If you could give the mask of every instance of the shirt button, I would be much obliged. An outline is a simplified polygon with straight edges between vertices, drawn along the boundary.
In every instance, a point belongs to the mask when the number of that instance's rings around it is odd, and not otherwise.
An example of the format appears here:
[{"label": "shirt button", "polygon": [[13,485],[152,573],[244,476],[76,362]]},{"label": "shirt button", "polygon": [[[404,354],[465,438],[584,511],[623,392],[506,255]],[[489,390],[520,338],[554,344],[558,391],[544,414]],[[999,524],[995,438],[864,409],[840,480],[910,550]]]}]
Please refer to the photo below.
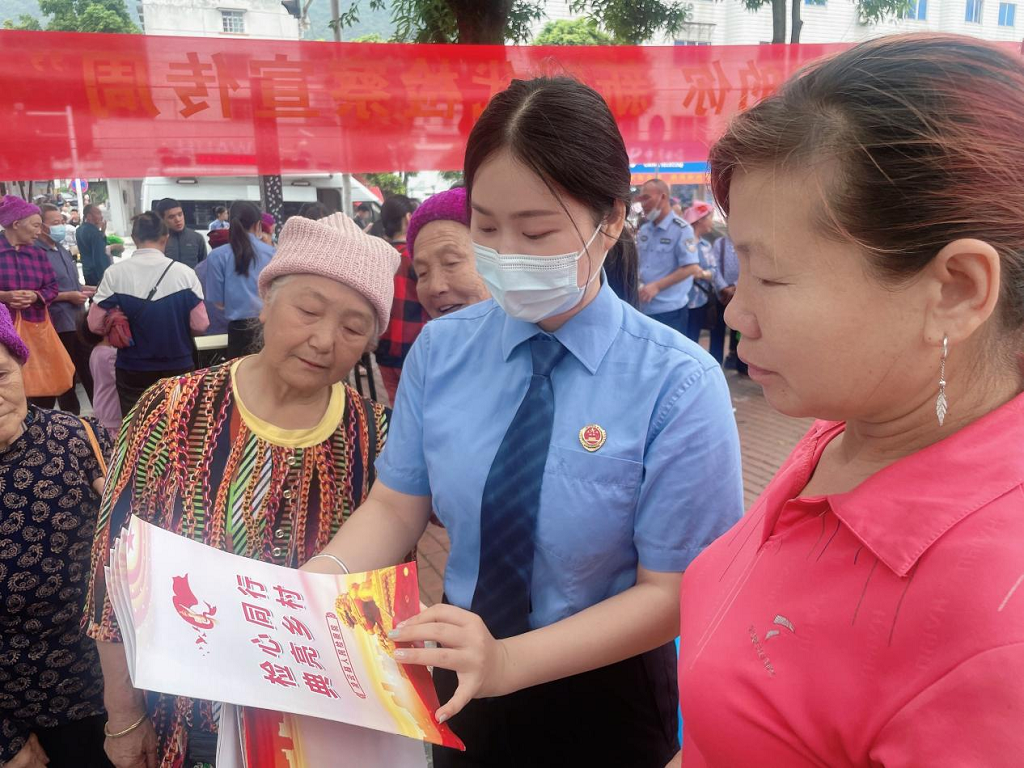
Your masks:
[{"label": "shirt button", "polygon": [[283,556],[285,550],[281,547],[274,547],[272,553],[275,558],[279,558]]},{"label": "shirt button", "polygon": [[283,539],[287,536],[283,528],[280,528],[275,531],[275,537],[279,539]]},{"label": "shirt button", "polygon": [[292,456],[287,460],[287,464],[291,467],[298,467],[301,463],[301,458],[297,456]]},{"label": "shirt button", "polygon": [[283,497],[286,499],[290,499],[292,497],[292,493],[291,489],[285,489],[283,493]]}]

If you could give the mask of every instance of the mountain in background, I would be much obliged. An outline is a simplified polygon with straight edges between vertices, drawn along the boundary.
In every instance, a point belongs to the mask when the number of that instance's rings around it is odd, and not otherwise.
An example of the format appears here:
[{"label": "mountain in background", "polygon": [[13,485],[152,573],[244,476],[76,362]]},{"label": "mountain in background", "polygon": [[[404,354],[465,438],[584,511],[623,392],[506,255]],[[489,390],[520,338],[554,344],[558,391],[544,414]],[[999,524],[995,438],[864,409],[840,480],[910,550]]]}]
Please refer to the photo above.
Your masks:
[{"label": "mountain in background", "polygon": [[[384,40],[389,39],[393,31],[389,10],[374,11],[369,9],[364,1],[361,10],[359,23],[342,31],[342,40],[348,40],[377,32]],[[333,40],[333,33],[328,24],[331,18],[330,7],[330,0],[314,0],[308,12],[310,25],[303,39],[312,40]],[[15,21],[23,14],[39,19],[41,18],[37,0],[1,0],[0,5],[0,24],[7,19]],[[126,4],[133,21],[141,26],[137,6],[137,0],[126,0]],[[244,7],[244,0],[235,0],[231,7]],[[342,11],[347,7],[347,0],[341,0]]]},{"label": "mountain in background", "polygon": [[[377,33],[385,40],[389,39],[393,33],[390,10],[373,11],[368,9],[368,3],[363,1],[360,10],[360,22],[342,31],[342,40],[346,41],[369,34]],[[330,0],[314,0],[308,12],[310,27],[303,38],[310,40],[333,40],[333,32],[328,25],[331,18],[330,9]],[[345,10],[347,6],[346,0],[340,0],[341,9]]]}]

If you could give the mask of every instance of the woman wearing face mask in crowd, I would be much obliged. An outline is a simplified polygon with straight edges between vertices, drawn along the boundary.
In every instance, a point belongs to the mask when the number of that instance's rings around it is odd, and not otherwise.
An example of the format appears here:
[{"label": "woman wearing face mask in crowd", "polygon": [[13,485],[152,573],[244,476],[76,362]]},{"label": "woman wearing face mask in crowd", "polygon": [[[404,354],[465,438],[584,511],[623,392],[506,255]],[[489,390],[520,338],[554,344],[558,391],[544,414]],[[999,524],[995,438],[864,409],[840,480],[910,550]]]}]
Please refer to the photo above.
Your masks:
[{"label": "woman wearing face mask in crowd", "polygon": [[602,264],[622,233],[631,182],[627,153],[609,107],[594,90],[566,77],[515,82],[492,100],[471,133],[464,161],[476,263],[494,298],[428,323],[406,360],[386,450],[378,464],[378,480],[367,500],[309,569],[338,571],[338,559],[354,572],[394,564],[417,542],[434,507],[453,542],[445,576],[446,600],[402,625],[393,636],[404,641],[436,641],[441,648],[401,650],[402,663],[432,665],[442,705],[437,714],[465,740],[467,753],[435,748],[434,766],[611,765],[664,767],[677,743],[676,693],[672,682],[680,573],[708,542],[742,513],[738,440],[726,384],[718,365],[695,344],[618,300],[603,275]]}]

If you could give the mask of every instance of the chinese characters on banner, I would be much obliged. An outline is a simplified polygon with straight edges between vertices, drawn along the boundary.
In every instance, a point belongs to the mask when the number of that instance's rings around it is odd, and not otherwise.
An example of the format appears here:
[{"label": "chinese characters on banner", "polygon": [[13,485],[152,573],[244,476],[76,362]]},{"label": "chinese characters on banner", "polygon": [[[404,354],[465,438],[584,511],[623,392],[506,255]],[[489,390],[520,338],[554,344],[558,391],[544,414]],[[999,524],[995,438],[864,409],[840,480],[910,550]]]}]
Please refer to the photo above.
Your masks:
[{"label": "chinese characters on banner", "polygon": [[[574,48],[350,44],[0,31],[0,44],[9,60],[24,62],[17,78],[6,78],[0,115],[8,129],[5,139],[20,150],[0,157],[0,178],[94,177],[141,177],[149,175],[241,175],[307,172],[460,169],[466,137],[490,98],[514,78],[566,74],[585,80],[603,94],[619,121],[633,163],[704,161],[708,146],[732,114],[766,96],[801,65],[845,46],[833,45],[718,47],[652,47]],[[259,136],[276,136],[270,147]]]},{"label": "chinese characters on banner", "polygon": [[397,623],[419,611],[419,597],[415,562],[369,573],[340,576],[305,573],[220,552],[133,518],[127,530],[116,540],[106,578],[121,629],[133,684],[141,689],[325,719],[455,747],[462,746],[456,736],[433,718],[439,703],[426,667],[400,665],[394,660],[395,643],[387,636]]},{"label": "chinese characters on banner", "polygon": [[[513,78],[568,74],[589,83],[605,97],[618,121],[633,164],[702,162],[730,116],[764,98],[806,63],[848,47],[843,44],[639,47],[577,47],[366,44],[0,31],[0,46],[9,61],[18,62],[17,77],[5,76],[0,114],[7,144],[20,150],[0,155],[0,178],[112,177],[444,170],[461,168],[467,134],[492,95],[504,89]],[[1023,52],[1021,44],[1011,43],[1006,50]]]}]

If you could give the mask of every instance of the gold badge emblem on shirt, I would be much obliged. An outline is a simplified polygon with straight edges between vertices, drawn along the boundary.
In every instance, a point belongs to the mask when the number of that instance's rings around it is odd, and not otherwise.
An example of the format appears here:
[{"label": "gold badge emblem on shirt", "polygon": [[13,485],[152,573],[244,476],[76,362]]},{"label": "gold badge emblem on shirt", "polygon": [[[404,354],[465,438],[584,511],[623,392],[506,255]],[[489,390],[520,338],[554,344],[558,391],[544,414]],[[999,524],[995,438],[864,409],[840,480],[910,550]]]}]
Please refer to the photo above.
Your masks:
[{"label": "gold badge emblem on shirt", "polygon": [[596,424],[592,424],[586,426],[579,431],[579,439],[582,446],[589,452],[595,452],[601,448],[605,443],[607,438],[607,433],[602,427]]},{"label": "gold badge emblem on shirt", "polygon": [[688,251],[692,252],[696,252],[697,248],[697,238],[692,238],[687,240],[685,246]]}]

